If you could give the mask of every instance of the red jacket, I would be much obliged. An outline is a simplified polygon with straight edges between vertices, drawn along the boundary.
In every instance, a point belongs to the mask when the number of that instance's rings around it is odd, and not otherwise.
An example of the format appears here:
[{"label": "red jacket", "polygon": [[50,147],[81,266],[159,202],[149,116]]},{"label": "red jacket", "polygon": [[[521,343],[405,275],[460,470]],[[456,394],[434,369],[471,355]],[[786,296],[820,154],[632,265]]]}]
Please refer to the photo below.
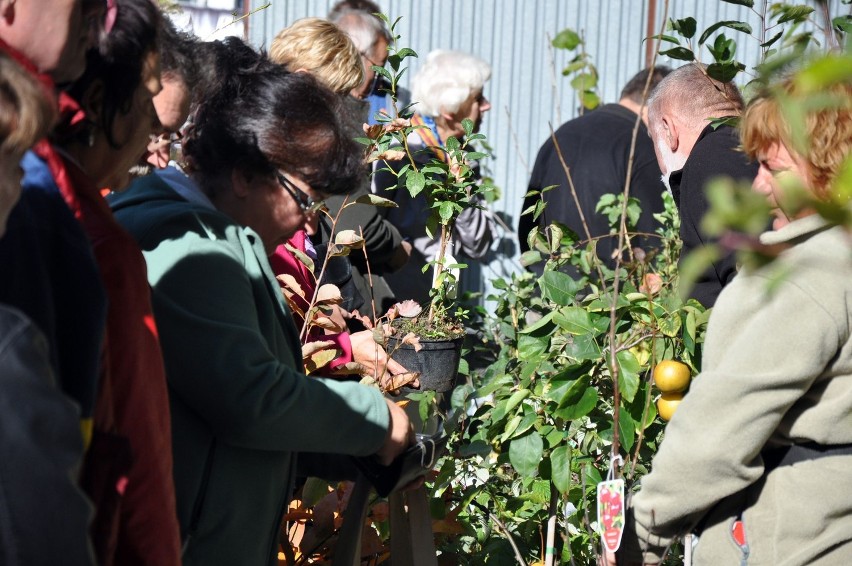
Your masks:
[{"label": "red jacket", "polygon": [[[164,367],[152,309],[145,260],[135,240],[116,222],[108,205],[87,175],[68,159],[63,162],[69,182],[70,193],[65,198],[90,239],[109,301],[101,377],[94,415],[95,437],[84,468],[84,484],[99,508],[92,526],[92,534],[101,565],[180,565],[180,536],[177,518],[173,478],[170,412]],[[129,466],[123,471],[107,464],[121,464],[120,450],[129,444]],[[109,447],[102,453],[97,450],[96,441],[100,436]]]},{"label": "red jacket", "polygon": [[[287,274],[292,275],[309,299],[305,301],[299,297],[295,297],[296,302],[303,311],[307,310],[310,298],[312,298],[316,287],[316,280],[307,267],[292,254],[284,245],[280,245],[269,258],[271,268],[275,275]],[[332,334],[324,334],[315,326],[308,335],[307,341],[333,341],[342,353],[328,365],[333,369],[352,361],[352,348],[348,333]],[[307,234],[304,230],[299,230],[288,242],[291,246],[306,253]],[[300,330],[304,322],[297,312],[292,312],[296,325]]]}]

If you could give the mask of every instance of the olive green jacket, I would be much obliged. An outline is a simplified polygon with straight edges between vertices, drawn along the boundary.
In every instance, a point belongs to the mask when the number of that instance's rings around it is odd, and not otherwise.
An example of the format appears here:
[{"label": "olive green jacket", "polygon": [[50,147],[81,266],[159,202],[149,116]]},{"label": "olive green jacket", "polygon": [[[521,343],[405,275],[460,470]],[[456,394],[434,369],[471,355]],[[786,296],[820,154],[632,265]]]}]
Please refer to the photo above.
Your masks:
[{"label": "olive green jacket", "polygon": [[351,383],[307,377],[302,373],[301,352],[297,332],[268,264],[264,248],[256,232],[238,225],[210,205],[187,202],[156,175],[149,175],[111,201],[116,217],[138,241],[146,258],[169,387],[172,416],[175,483],[185,565],[260,566],[276,564],[279,525],[292,488],[297,452],[310,452],[366,455],[376,452],[383,443],[390,423],[386,403],[378,390]]},{"label": "olive green jacket", "polygon": [[[768,267],[741,271],[721,294],[711,316],[705,342],[703,367],[666,429],[665,438],[639,491],[633,498],[623,545],[624,553],[638,559],[638,546],[646,550],[645,562],[656,562],[673,539],[698,527],[701,531],[694,555],[694,564],[720,566],[731,564],[774,565],[852,564],[852,456],[836,455],[780,466],[766,473],[761,453],[768,449],[810,442],[829,445],[852,444],[852,241],[842,228],[827,226],[819,216],[810,216],[761,237],[764,243],[790,246]],[[732,524],[741,512],[748,546],[738,547],[730,533]]]}]

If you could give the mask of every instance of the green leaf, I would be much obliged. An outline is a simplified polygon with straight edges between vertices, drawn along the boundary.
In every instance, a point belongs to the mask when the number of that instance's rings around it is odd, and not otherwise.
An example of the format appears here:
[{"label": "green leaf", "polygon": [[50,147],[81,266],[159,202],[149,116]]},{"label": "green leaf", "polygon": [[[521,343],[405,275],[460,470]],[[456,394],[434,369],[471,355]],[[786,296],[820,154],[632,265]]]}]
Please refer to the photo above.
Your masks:
[{"label": "green leaf", "polygon": [[573,336],[573,341],[565,346],[565,352],[566,355],[578,361],[599,359],[601,355],[601,351],[600,347],[597,343],[593,334],[586,334]]},{"label": "green leaf", "polygon": [[[587,366],[577,366],[562,373],[551,380],[552,387],[546,395],[546,399],[555,402],[559,408],[576,403],[581,398],[584,391],[589,387],[590,379],[587,373]],[[565,377],[574,377],[571,379],[565,380]]]},{"label": "green leaf", "polygon": [[751,8],[754,6],[754,0],[721,0],[724,2],[731,4],[745,6]]},{"label": "green leaf", "polygon": [[453,202],[445,201],[440,203],[439,210],[439,214],[442,224],[448,224],[453,217],[455,212],[455,206]]},{"label": "green leaf", "polygon": [[527,389],[523,389],[513,393],[512,395],[506,403],[505,409],[505,413],[508,414],[516,407],[525,399],[530,396],[531,392]]},{"label": "green leaf", "polygon": [[537,474],[539,462],[542,460],[543,452],[543,441],[538,432],[532,431],[531,433],[521,437],[512,440],[509,447],[509,459],[512,465],[521,476],[526,477],[533,477]]},{"label": "green leaf", "polygon": [[552,450],[550,455],[551,469],[551,478],[555,487],[560,494],[567,494],[571,486],[571,475],[570,461],[571,451],[570,447],[566,445],[562,445]]},{"label": "green leaf", "polygon": [[580,73],[571,80],[571,87],[576,90],[585,91],[594,88],[597,84],[597,77],[591,73]]},{"label": "green leaf", "polygon": [[674,338],[678,336],[682,327],[682,321],[680,315],[676,314],[670,314],[659,320],[659,327],[661,332],[666,336]]},{"label": "green leaf", "polygon": [[572,50],[579,46],[582,42],[581,36],[571,29],[565,29],[558,33],[552,41],[553,47],[560,49]]},{"label": "green leaf", "polygon": [[628,411],[623,408],[619,412],[619,439],[625,451],[629,452],[633,445],[635,440],[635,424],[631,416]]},{"label": "green leaf", "polygon": [[707,74],[714,79],[723,82],[731,82],[743,68],[740,63],[734,62],[730,63],[711,63],[707,68]]},{"label": "green leaf", "polygon": [[815,11],[812,7],[801,5],[790,6],[779,3],[775,5],[777,8],[777,12],[781,14],[776,24],[781,24],[793,21],[797,23],[800,23],[805,21],[809,15]]},{"label": "green leaf", "polygon": [[600,104],[600,98],[598,94],[592,91],[585,91],[581,96],[581,101],[584,107],[589,110],[597,108]]},{"label": "green leaf", "polygon": [[552,320],[561,328],[567,332],[577,335],[589,334],[595,332],[595,328],[591,320],[590,313],[581,307],[564,307],[553,313]]},{"label": "green leaf", "polygon": [[558,271],[547,271],[539,278],[538,283],[544,297],[552,301],[558,305],[567,305],[572,303],[579,286],[576,281],[566,274]]},{"label": "green leaf", "polygon": [[632,402],[639,387],[640,382],[640,378],[639,374],[642,368],[632,352],[628,350],[622,350],[616,354],[616,362],[618,369],[618,377],[619,387],[621,394],[627,402]]},{"label": "green leaf", "polygon": [[359,204],[367,204],[379,207],[398,207],[398,205],[392,200],[378,196],[371,193],[369,194],[365,194],[360,196],[352,202]]},{"label": "green leaf", "polygon": [[417,58],[418,56],[416,52],[412,48],[404,47],[398,50],[396,55],[402,59],[409,57],[413,57]]},{"label": "green leaf", "polygon": [[643,40],[643,42],[646,40],[660,39],[660,40],[679,45],[679,40],[675,37],[667,35],[661,34],[645,37]]},{"label": "green leaf", "polygon": [[412,169],[408,171],[405,176],[405,186],[412,198],[415,197],[422,192],[426,184],[426,179],[423,173]]},{"label": "green leaf", "polygon": [[547,336],[541,337],[530,335],[520,335],[518,339],[518,356],[520,360],[528,362],[537,361],[547,350],[550,342]]},{"label": "green leaf", "polygon": [[739,31],[748,34],[752,34],[752,28],[748,23],[739,21],[721,21],[713,24],[706,29],[699,38],[698,44],[703,45],[706,41],[714,32],[723,27],[725,27]]},{"label": "green leaf", "polygon": [[308,477],[303,486],[302,491],[302,501],[310,506],[314,506],[323,498],[329,494],[329,488],[330,486],[328,481],[315,477]]},{"label": "green leaf", "polygon": [[691,17],[672,21],[672,29],[679,32],[684,38],[692,38],[696,32],[697,24],[695,19]]},{"label": "green leaf", "polygon": [[[521,330],[520,329],[520,334],[531,334],[544,328],[552,323],[555,312],[549,312],[542,317],[537,321]],[[539,333],[539,337],[543,334]]]},{"label": "green leaf", "polygon": [[527,251],[522,254],[520,258],[520,262],[522,266],[527,267],[533,265],[542,261],[543,257],[541,252],[535,251]]},{"label": "green leaf", "polygon": [[770,47],[772,45],[783,36],[783,30],[778,32],[778,33],[768,40],[760,45],[761,47],[766,48]]},{"label": "green leaf", "polygon": [[597,405],[599,397],[597,389],[591,386],[588,386],[582,390],[582,394],[577,401],[562,408],[555,410],[553,414],[557,417],[567,421],[571,421],[579,419],[589,414]]},{"label": "green leaf", "polygon": [[507,389],[512,386],[513,383],[512,376],[502,373],[494,377],[492,381],[482,386],[481,388],[477,389],[474,395],[479,398],[485,397],[495,392],[500,389],[506,388]]},{"label": "green leaf", "polygon": [[696,59],[694,53],[690,49],[683,47],[675,47],[658,53],[660,54],[658,55],[667,56],[673,59],[687,61],[692,61]]}]

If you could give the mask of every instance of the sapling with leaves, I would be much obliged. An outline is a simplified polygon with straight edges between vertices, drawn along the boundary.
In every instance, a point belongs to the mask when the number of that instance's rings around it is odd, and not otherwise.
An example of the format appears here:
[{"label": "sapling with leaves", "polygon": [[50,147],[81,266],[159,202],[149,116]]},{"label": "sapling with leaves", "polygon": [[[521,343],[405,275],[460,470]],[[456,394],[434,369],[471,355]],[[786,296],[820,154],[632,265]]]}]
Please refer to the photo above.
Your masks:
[{"label": "sapling with leaves", "polygon": [[[493,236],[493,227],[487,213],[483,212],[484,197],[492,188],[477,177],[476,161],[487,155],[474,149],[473,144],[484,142],[485,137],[477,132],[480,116],[491,107],[481,91],[482,85],[490,76],[490,66],[479,58],[460,52],[434,51],[430,55],[414,80],[413,96],[423,96],[441,68],[454,75],[469,67],[474,78],[465,77],[459,84],[461,92],[468,88],[467,97],[456,106],[443,104],[439,107],[429,100],[419,100],[416,114],[412,105],[399,109],[396,97],[396,84],[406,69],[401,66],[406,58],[416,56],[411,49],[397,47],[396,38],[390,48],[389,69],[374,67],[391,84],[392,114],[379,115],[379,124],[365,129],[366,136],[360,140],[367,145],[371,160],[379,163],[373,180],[380,191],[385,191],[401,204],[399,230],[411,238],[428,263],[422,270],[432,269],[431,289],[428,293],[429,305],[418,322],[424,335],[435,338],[449,338],[463,333],[457,301],[459,270],[467,266],[454,258],[458,251],[471,258],[478,258],[485,254]],[[413,222],[404,214],[418,215],[421,211],[424,215]],[[476,236],[467,233],[475,223]],[[403,198],[391,191],[402,191],[407,195]]]},{"label": "sapling with leaves", "polygon": [[[337,220],[346,207],[357,204],[367,204],[375,206],[396,206],[393,202],[374,195],[362,195],[350,203],[346,201],[336,215],[332,217],[325,209],[318,212],[328,217],[332,228],[333,240],[326,248],[318,275],[316,263],[308,254],[298,238],[294,238],[284,246],[300,266],[297,274],[301,276],[301,282],[291,273],[282,273],[277,276],[285,299],[297,321],[301,323],[300,336],[303,346],[302,355],[307,373],[341,375],[360,374],[366,380],[377,385],[385,391],[395,391],[405,385],[416,384],[418,375],[410,372],[389,358],[383,347],[386,341],[370,330],[348,334],[345,319],[354,316],[338,307],[344,301],[340,290],[335,284],[323,283],[326,271],[332,259],[345,257],[353,251],[360,251],[366,255],[363,237],[352,230],[335,231]],[[342,354],[337,337],[345,332],[348,336],[352,350],[352,360],[344,363],[337,363]],[[373,321],[377,319],[374,306]]]}]

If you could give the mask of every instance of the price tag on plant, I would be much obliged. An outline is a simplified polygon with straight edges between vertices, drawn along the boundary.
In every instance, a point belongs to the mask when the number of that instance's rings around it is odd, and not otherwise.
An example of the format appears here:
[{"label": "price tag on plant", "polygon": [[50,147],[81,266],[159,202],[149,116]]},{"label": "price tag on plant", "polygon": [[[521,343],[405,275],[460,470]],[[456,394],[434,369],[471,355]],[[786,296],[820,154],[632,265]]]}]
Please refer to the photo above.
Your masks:
[{"label": "price tag on plant", "polygon": [[607,551],[615,552],[619,548],[624,528],[625,521],[624,498],[624,479],[614,479],[599,483],[597,487],[597,513],[598,528]]}]

